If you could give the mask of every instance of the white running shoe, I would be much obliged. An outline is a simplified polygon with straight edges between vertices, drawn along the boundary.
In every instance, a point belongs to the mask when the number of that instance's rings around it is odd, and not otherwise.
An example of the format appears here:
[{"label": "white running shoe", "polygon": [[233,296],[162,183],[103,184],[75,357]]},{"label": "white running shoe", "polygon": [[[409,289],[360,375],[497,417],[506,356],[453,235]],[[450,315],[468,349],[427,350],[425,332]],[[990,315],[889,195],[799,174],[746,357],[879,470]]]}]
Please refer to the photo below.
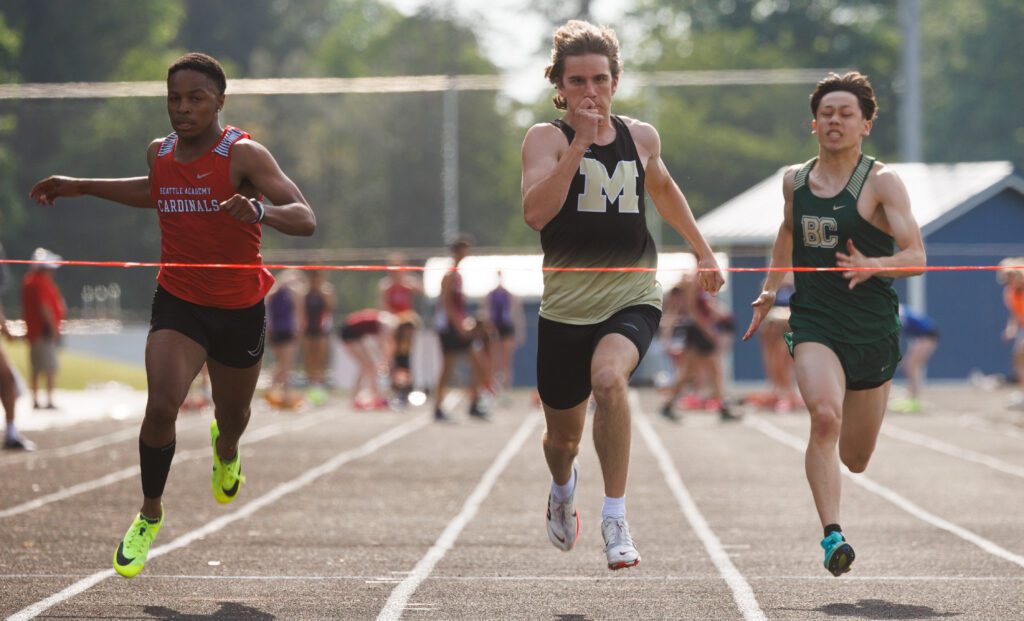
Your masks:
[{"label": "white running shoe", "polygon": [[574,464],[573,468],[575,483],[573,490],[569,497],[564,502],[557,502],[549,492],[546,520],[549,539],[556,548],[566,552],[572,550],[578,540],[580,531],[580,520],[574,504],[575,491],[578,487],[579,477],[577,468]]},{"label": "white running shoe", "polygon": [[605,544],[605,551],[609,570],[616,570],[635,566],[640,563],[641,557],[632,540],[627,522],[624,518],[613,518],[609,517],[602,520],[601,529]]}]

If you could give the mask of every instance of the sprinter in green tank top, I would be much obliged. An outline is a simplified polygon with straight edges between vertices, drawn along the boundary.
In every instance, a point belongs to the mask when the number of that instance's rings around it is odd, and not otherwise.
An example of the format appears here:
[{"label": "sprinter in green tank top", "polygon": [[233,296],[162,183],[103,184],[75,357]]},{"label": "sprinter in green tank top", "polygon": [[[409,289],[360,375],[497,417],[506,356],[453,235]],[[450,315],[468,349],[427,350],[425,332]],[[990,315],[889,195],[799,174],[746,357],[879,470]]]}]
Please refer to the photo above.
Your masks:
[{"label": "sprinter in green tank top", "polygon": [[[842,267],[848,272],[796,272],[796,292],[791,300],[791,333],[786,336],[794,359],[798,386],[811,416],[811,432],[805,456],[805,471],[824,532],[825,567],[836,577],[848,571],[855,554],[839,527],[841,486],[840,460],[853,472],[864,471],[875,447],[899,353],[898,301],[891,279],[921,274],[926,258],[920,231],[911,211],[907,191],[895,172],[861,152],[862,141],[870,132],[878,105],[867,77],[853,71],[841,77],[832,73],[818,84],[810,99],[813,132],[819,143],[818,156],[807,163],[792,166],[783,177],[784,219],[773,247],[771,267]],[[758,298],[753,303],[754,315],[743,340],[749,339],[771,308],[784,271],[770,273]]]},{"label": "sprinter in green tank top", "polygon": [[[723,285],[723,278],[709,246],[700,233],[685,198],[660,157],[660,138],[654,126],[610,113],[621,70],[618,40],[613,30],[574,19],[554,31],[551,62],[544,73],[556,89],[555,106],[565,114],[557,121],[535,125],[527,132],[522,149],[522,188],[525,223],[540,232],[545,266],[571,268],[655,268],[658,255],[646,226],[644,192],[649,193],[660,215],[688,241],[698,258],[700,285],[713,294]],[[542,445],[553,480],[547,506],[548,536],[553,545],[566,552],[574,547],[581,527],[574,503],[577,475],[575,464],[591,391],[597,404],[593,434],[603,476],[605,493],[601,527],[609,570],[631,567],[641,562],[625,520],[625,497],[630,447],[630,414],[627,396],[628,381],[649,346],[660,320],[661,292],[652,272],[546,271],[538,328],[537,377],[547,425]]]}]

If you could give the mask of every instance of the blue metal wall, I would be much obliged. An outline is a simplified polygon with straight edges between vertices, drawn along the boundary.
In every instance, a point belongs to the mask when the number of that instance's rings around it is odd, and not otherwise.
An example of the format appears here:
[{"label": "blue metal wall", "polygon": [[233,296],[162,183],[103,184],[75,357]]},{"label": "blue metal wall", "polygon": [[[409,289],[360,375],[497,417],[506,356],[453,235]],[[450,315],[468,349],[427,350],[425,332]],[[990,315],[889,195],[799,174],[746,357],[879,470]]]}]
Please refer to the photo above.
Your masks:
[{"label": "blue metal wall", "polygon": [[[928,314],[935,320],[941,333],[940,344],[928,365],[928,377],[940,379],[963,379],[974,369],[987,373],[1010,373],[1010,347],[1000,336],[1009,316],[1002,299],[1002,289],[992,271],[926,272],[926,294]],[[960,244],[968,251],[973,244],[975,252],[929,252],[929,264],[933,266],[954,265],[995,265],[1007,255],[1024,255],[1024,197],[1012,190],[1005,190],[927,237],[926,248]],[[995,252],[986,253],[985,246],[1001,246]]]},{"label": "blue metal wall", "polygon": [[[730,294],[737,332],[733,348],[733,377],[737,380],[764,380],[765,373],[762,361],[760,335],[756,335],[747,342],[740,340],[749,326],[753,313],[751,304],[760,293],[766,272],[732,272],[730,276]],[[766,248],[764,257],[738,257],[730,258],[730,268],[767,268],[770,249]]]}]

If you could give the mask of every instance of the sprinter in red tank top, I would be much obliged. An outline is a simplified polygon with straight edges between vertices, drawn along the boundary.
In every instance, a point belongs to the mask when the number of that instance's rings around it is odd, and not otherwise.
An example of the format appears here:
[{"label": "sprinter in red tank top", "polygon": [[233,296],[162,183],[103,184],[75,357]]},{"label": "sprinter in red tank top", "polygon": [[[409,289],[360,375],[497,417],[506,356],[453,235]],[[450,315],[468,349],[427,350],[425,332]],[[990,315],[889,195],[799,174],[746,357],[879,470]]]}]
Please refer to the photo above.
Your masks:
[{"label": "sprinter in red tank top", "polygon": [[[162,262],[260,264],[261,229],[264,224],[290,235],[310,236],[315,228],[315,216],[298,187],[283,173],[269,151],[238,128],[220,126],[219,114],[225,103],[226,78],[218,61],[204,54],[190,53],[180,58],[169,67],[167,78],[167,108],[174,134],[152,141],[147,152],[149,176],[117,179],[87,179],[53,176],[36,183],[29,195],[39,203],[52,205],[58,198],[91,195],[134,207],[157,209],[162,233]],[[213,495],[219,503],[232,502],[245,478],[241,474],[238,440],[246,427],[262,357],[265,326],[264,296],[274,280],[265,269],[167,267],[160,270],[146,349],[148,400],[139,443],[143,493],[142,507],[114,555],[114,569],[124,577],[133,577],[143,568],[149,549],[163,522],[162,496],[174,451],[176,417],[192,382],[205,363],[209,369],[216,419],[211,427],[213,451]]]}]

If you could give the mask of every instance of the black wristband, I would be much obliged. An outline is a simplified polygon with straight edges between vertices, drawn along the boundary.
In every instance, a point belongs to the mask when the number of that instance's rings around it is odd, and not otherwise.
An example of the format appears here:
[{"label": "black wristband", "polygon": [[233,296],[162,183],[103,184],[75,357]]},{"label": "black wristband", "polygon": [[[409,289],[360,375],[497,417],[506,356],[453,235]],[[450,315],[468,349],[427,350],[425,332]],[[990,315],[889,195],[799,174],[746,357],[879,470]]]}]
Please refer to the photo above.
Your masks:
[{"label": "black wristband", "polygon": [[256,224],[261,223],[263,219],[265,214],[265,208],[261,201],[257,199],[253,198],[249,199],[255,209],[257,213],[256,218],[251,224]]}]

